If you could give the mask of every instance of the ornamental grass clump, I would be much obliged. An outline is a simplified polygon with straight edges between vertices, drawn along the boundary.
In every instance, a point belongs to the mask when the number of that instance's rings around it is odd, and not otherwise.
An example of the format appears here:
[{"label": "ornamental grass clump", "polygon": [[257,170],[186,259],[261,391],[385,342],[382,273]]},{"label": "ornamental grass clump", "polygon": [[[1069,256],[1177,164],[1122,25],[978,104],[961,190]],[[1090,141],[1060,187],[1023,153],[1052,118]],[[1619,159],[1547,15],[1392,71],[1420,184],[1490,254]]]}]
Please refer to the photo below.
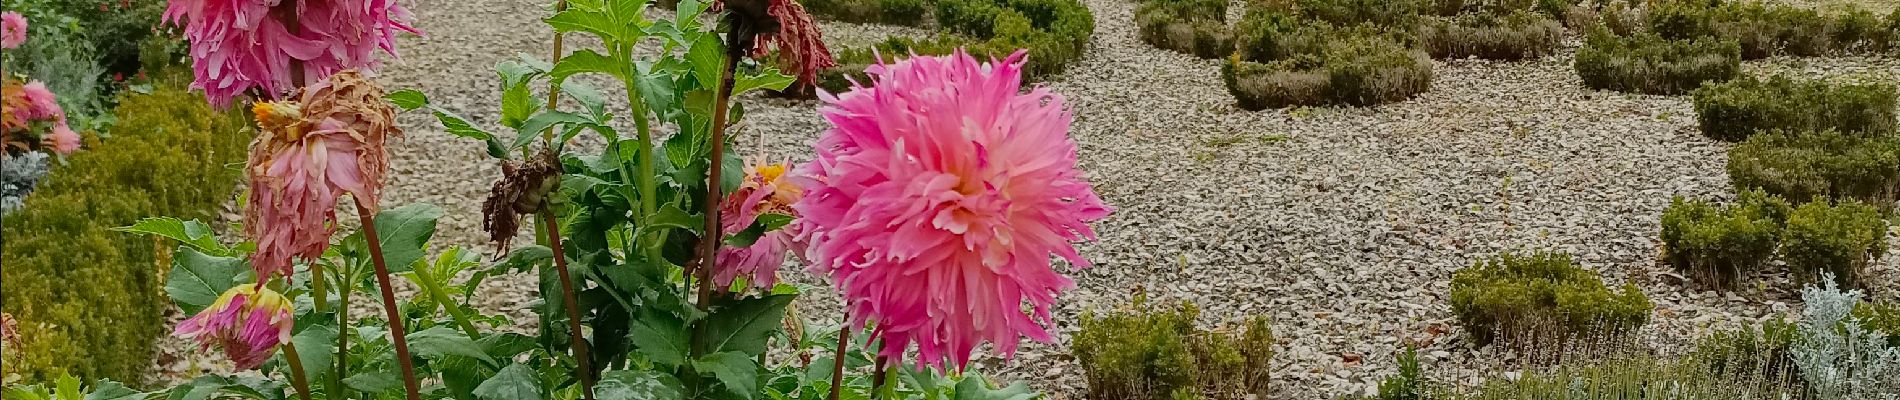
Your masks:
[{"label": "ornamental grass clump", "polygon": [[1900,136],[1873,137],[1829,131],[1811,132],[1789,131],[1773,131],[1754,135],[1730,149],[1727,166],[1730,181],[1740,190],[1759,189],[1795,203],[1803,203],[1823,198],[1853,199],[1882,208],[1890,207],[1900,196]]},{"label": "ornamental grass clump", "polygon": [[1505,254],[1482,260],[1455,273],[1451,285],[1450,302],[1452,311],[1467,333],[1480,345],[1502,342],[1516,346],[1534,343],[1558,344],[1578,339],[1613,339],[1639,329],[1649,321],[1653,304],[1632,285],[1625,285],[1617,291],[1605,286],[1595,273],[1576,265],[1566,253],[1534,253],[1524,256]]},{"label": "ornamental grass clump", "polygon": [[1204,0],[1144,0],[1135,12],[1139,38],[1155,47],[1193,55],[1205,59],[1218,59],[1234,53],[1233,34],[1226,24],[1227,6],[1226,1]]},{"label": "ornamental grass clump", "polygon": [[1780,257],[1802,282],[1813,282],[1825,276],[1833,276],[1833,281],[1827,284],[1853,288],[1863,287],[1869,268],[1888,251],[1887,241],[1888,223],[1879,209],[1853,200],[1841,200],[1834,204],[1822,199],[1799,206],[1789,216],[1783,244],[1780,249]]},{"label": "ornamental grass clump", "polygon": [[1588,88],[1647,94],[1674,95],[1685,94],[1709,82],[1721,82],[1734,78],[1740,71],[1740,49],[1733,41],[1704,38],[1689,40],[1670,40],[1651,34],[1644,33],[1629,37],[1619,37],[1599,29],[1589,34],[1583,46],[1577,53],[1573,66]]},{"label": "ornamental grass clump", "polygon": [[1782,226],[1791,208],[1786,201],[1757,190],[1741,192],[1734,204],[1722,206],[1699,200],[1686,200],[1678,195],[1664,212],[1661,221],[1664,258],[1675,269],[1706,285],[1721,288],[1732,287],[1740,277],[1753,273],[1770,259],[1780,241]]},{"label": "ornamental grass clump", "polygon": [[1461,15],[1447,18],[1431,18],[1420,23],[1414,34],[1418,45],[1435,58],[1446,59],[1476,58],[1498,60],[1518,60],[1541,57],[1552,53],[1560,46],[1564,35],[1563,26],[1555,20],[1543,15],[1521,10],[1505,14],[1485,12]]},{"label": "ornamental grass clump", "polygon": [[1703,134],[1715,139],[1738,142],[1760,132],[1779,130],[1806,132],[1830,130],[1872,136],[1890,135],[1900,130],[1900,120],[1896,120],[1896,86],[1887,83],[1837,84],[1821,80],[1800,80],[1777,75],[1766,79],[1746,76],[1723,83],[1705,85],[1692,93],[1699,126]]},{"label": "ornamental grass clump", "polygon": [[1155,307],[1139,295],[1129,309],[1099,314],[1092,312],[1083,315],[1080,330],[1074,336],[1074,354],[1083,368],[1089,391],[1089,398],[1107,400],[1227,399],[1236,400],[1268,395],[1274,339],[1265,317],[1252,317],[1236,328],[1211,330],[1195,327],[1200,311],[1192,303]]}]

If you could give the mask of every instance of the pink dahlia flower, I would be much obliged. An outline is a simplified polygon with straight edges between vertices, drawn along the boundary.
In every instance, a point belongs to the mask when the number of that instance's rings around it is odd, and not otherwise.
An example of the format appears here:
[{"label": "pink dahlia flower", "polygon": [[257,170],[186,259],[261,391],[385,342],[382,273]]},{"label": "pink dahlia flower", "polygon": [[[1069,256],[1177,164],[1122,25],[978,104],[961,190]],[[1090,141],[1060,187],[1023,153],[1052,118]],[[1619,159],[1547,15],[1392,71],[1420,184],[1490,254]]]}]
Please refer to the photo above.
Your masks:
[{"label": "pink dahlia flower", "polygon": [[875,320],[883,356],[901,358],[914,343],[922,365],[963,367],[981,342],[991,342],[1004,356],[1012,356],[1021,337],[1047,342],[1053,339],[1045,327],[1057,294],[1074,286],[1071,280],[1054,269],[1052,259],[1059,256],[1075,267],[1089,266],[1071,243],[1095,238],[1089,223],[1111,213],[1076,169],[1077,147],[1067,136],[1072,117],[1064,108],[1062,97],[1040,87],[1022,93],[1021,78],[1025,52],[1019,51],[1000,62],[981,63],[961,50],[947,57],[919,56],[866,70],[876,83],[874,87],[857,86],[843,95],[820,94],[827,104],[820,112],[833,125],[814,144],[818,157],[797,171],[805,196],[794,205],[815,271],[828,274],[844,296],[854,324]]},{"label": "pink dahlia flower", "polygon": [[15,12],[9,11],[0,13],[0,48],[7,49],[12,49],[16,48],[26,40],[28,26],[28,22],[22,14]]},{"label": "pink dahlia flower", "polygon": [[387,170],[386,137],[402,133],[394,124],[394,111],[382,98],[384,92],[353,71],[343,71],[305,89],[299,102],[258,102],[252,108],[262,131],[251,145],[247,170],[251,194],[246,209],[244,226],[259,248],[250,260],[260,280],[267,280],[274,274],[290,277],[294,259],[315,260],[327,249],[336,218],[335,209],[342,194],[349,193],[369,210],[375,210],[383,175]]},{"label": "pink dahlia flower", "polygon": [[256,368],[274,354],[278,346],[290,340],[294,321],[291,302],[282,295],[260,285],[245,284],[227,290],[210,306],[179,324],[174,331],[175,336],[198,341],[203,349],[219,346],[235,363],[240,371]]},{"label": "pink dahlia flower", "polygon": [[62,155],[70,154],[76,151],[80,148],[82,139],[80,135],[71,129],[64,123],[60,123],[54,127],[52,131],[46,138],[55,152]]},{"label": "pink dahlia flower", "polygon": [[[791,206],[802,195],[802,190],[784,176],[789,164],[754,164],[746,167],[744,182],[723,201],[720,219],[722,234],[733,235],[748,229],[763,215],[775,215],[790,219],[796,215]],[[788,224],[766,232],[749,246],[743,247],[732,246],[722,247],[717,255],[714,282],[721,287],[729,287],[738,276],[745,276],[752,287],[769,290],[777,283],[777,270],[784,264],[788,253],[802,252],[803,247],[795,238],[796,227]]]},{"label": "pink dahlia flower", "polygon": [[[171,0],[164,16],[166,21],[183,25],[190,44],[195,78],[191,88],[204,90],[210,102],[221,107],[243,92],[257,88],[267,98],[276,99],[294,89],[291,60],[303,60],[303,80],[311,83],[344,69],[372,69],[380,65],[373,52],[380,50],[393,53],[396,31],[419,32],[408,25],[412,15],[391,0],[319,1],[302,0]],[[299,28],[293,33],[281,16],[287,14],[294,15]],[[278,10],[292,6],[295,10]]]},{"label": "pink dahlia flower", "polygon": [[26,120],[46,120],[65,121],[64,113],[56,98],[55,94],[49,90],[42,81],[33,81],[23,86],[23,93],[29,107],[20,113]]}]

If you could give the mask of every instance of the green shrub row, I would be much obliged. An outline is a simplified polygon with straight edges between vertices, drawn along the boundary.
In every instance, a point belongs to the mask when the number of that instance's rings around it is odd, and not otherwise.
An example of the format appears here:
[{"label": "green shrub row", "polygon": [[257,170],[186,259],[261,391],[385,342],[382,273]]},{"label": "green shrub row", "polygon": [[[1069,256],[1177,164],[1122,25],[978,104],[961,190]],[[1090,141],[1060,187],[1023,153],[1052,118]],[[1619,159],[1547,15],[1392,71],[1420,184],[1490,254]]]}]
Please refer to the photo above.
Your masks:
[{"label": "green shrub row", "polygon": [[1074,337],[1074,354],[1083,368],[1090,399],[1107,400],[1231,399],[1265,398],[1268,394],[1274,338],[1264,317],[1252,317],[1238,330],[1205,330],[1194,326],[1200,311],[1190,303],[1151,310],[1143,298],[1137,297],[1132,310],[1098,315],[1092,312],[1083,315],[1080,330]]},{"label": "green shrub row", "polygon": [[1783,199],[1758,191],[1743,191],[1735,203],[1725,207],[1698,200],[1686,200],[1678,195],[1662,215],[1660,238],[1663,244],[1664,257],[1671,266],[1700,282],[1718,287],[1727,287],[1735,283],[1738,277],[1754,272],[1771,258],[1781,240],[1782,227],[1792,207]]},{"label": "green shrub row", "polygon": [[1553,53],[1561,44],[1565,33],[1561,24],[1547,16],[1521,10],[1506,14],[1499,14],[1487,12],[1472,13],[1446,18],[1432,18],[1420,23],[1415,34],[1418,45],[1436,59],[1476,57],[1474,58],[1500,60],[1517,60],[1539,57]]},{"label": "green shrub row", "polygon": [[1139,38],[1150,45],[1207,59],[1217,59],[1233,54],[1234,48],[1232,33],[1226,22],[1227,2],[1219,0],[1145,0],[1135,11]]},{"label": "green shrub row", "polygon": [[1888,251],[1887,240],[1888,224],[1879,210],[1872,206],[1849,200],[1831,204],[1825,201],[1810,202],[1797,208],[1790,214],[1784,240],[1779,252],[1782,259],[1802,282],[1813,282],[1825,274],[1831,274],[1842,287],[1862,287],[1869,266]]},{"label": "green shrub row", "polygon": [[1251,110],[1308,105],[1336,105],[1367,106],[1406,100],[1429,89],[1433,75],[1430,59],[1423,52],[1407,49],[1386,39],[1374,37],[1357,37],[1340,40],[1316,55],[1301,55],[1267,63],[1257,63],[1234,57],[1222,66],[1222,77],[1231,94],[1235,96],[1241,108]]},{"label": "green shrub row", "polygon": [[1757,134],[1730,149],[1727,168],[1731,182],[1740,190],[1760,189],[1798,203],[1822,199],[1856,199],[1869,204],[1888,206],[1900,197],[1900,136],[1871,137],[1827,131],[1808,133],[1793,131],[1772,131]]},{"label": "green shrub row", "polygon": [[1573,66],[1589,88],[1651,94],[1673,95],[1687,93],[1707,82],[1720,82],[1734,78],[1740,71],[1739,47],[1733,42],[1706,39],[1690,40],[1669,40],[1650,34],[1641,34],[1630,37],[1619,37],[1602,30],[1596,30],[1589,34],[1584,45],[1577,53]]},{"label": "green shrub row", "polygon": [[829,19],[858,23],[874,23],[907,26],[918,26],[927,21],[931,8],[927,0],[799,0],[811,14]]},{"label": "green shrub row", "polygon": [[1900,11],[1884,19],[1868,11],[1855,8],[1842,13],[1830,15],[1811,9],[1784,4],[1770,4],[1758,1],[1670,0],[1653,3],[1649,11],[1647,25],[1651,31],[1670,39],[1719,38],[1739,43],[1743,58],[1756,59],[1777,55],[1806,56],[1862,52],[1884,52],[1900,44]]},{"label": "green shrub row", "polygon": [[29,381],[49,381],[64,372],[90,379],[104,378],[137,383],[151,363],[153,340],[162,333],[164,298],[159,291],[165,266],[155,257],[153,241],[112,230],[151,215],[214,219],[219,205],[229,199],[241,174],[248,125],[240,112],[224,113],[208,109],[201,96],[184,90],[189,74],[159,80],[151,94],[130,94],[120,99],[110,140],[87,142],[88,151],[75,154],[26,200],[24,208],[8,215],[0,225],[0,279],[6,283],[0,294],[0,308],[20,320],[21,341],[17,359],[8,359],[5,369]]},{"label": "green shrub row", "polygon": [[1004,57],[1019,49],[1028,49],[1025,72],[1030,79],[1040,79],[1060,72],[1069,64],[1082,56],[1094,32],[1094,17],[1088,8],[1076,0],[936,0],[933,12],[937,24],[943,31],[939,36],[926,39],[890,38],[871,47],[838,50],[836,58],[839,65],[821,74],[820,87],[837,92],[849,89],[849,78],[868,85],[871,81],[863,73],[865,68],[878,62],[877,56],[891,57],[909,54],[928,55],[944,55],[962,48],[979,57],[987,56]]},{"label": "green shrub row", "polygon": [[1833,85],[1821,80],[1796,80],[1781,76],[1765,79],[1746,76],[1725,83],[1706,85],[1692,92],[1701,131],[1709,137],[1728,141],[1742,141],[1757,132],[1776,130],[1805,131],[1837,130],[1842,132],[1878,135],[1894,133],[1899,123],[1896,119],[1896,89],[1894,85],[1881,83]]},{"label": "green shrub row", "polygon": [[1625,285],[1619,291],[1606,287],[1596,274],[1575,264],[1568,254],[1537,253],[1526,256],[1506,254],[1484,260],[1456,272],[1451,283],[1450,305],[1453,313],[1463,328],[1480,345],[1501,341],[1509,344],[1565,342],[1575,339],[1616,337],[1638,329],[1649,321],[1653,304],[1632,285]]}]

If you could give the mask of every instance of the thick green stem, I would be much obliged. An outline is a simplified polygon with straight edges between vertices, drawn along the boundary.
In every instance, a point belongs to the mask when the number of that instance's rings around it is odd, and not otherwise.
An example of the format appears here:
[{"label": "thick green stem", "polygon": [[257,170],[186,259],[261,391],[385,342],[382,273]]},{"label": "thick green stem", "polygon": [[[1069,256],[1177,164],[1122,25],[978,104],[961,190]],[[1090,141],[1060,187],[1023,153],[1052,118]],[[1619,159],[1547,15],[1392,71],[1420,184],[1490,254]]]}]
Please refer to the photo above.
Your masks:
[{"label": "thick green stem", "polygon": [[375,229],[374,213],[358,199],[357,209],[362,225],[362,229],[375,270],[375,274],[379,284],[392,342],[396,351],[396,355],[403,377],[408,400],[421,400],[420,387],[414,369],[413,362],[408,346],[404,321],[399,310],[389,272],[381,247],[380,238]]},{"label": "thick green stem", "polygon": [[311,292],[313,299],[314,309],[319,312],[329,311],[327,290],[329,286],[326,281],[321,264],[313,263],[309,265],[311,279]]},{"label": "thick green stem", "polygon": [[470,339],[478,340],[481,338],[479,331],[461,308],[456,306],[453,300],[436,280],[428,268],[416,268],[412,270],[416,277],[415,281],[421,286],[428,295],[446,311]]},{"label": "thick green stem", "polygon": [[350,268],[346,267],[339,271],[337,282],[338,286],[339,301],[337,305],[338,333],[335,374],[331,375],[331,381],[327,393],[332,400],[342,400],[346,394],[346,390],[341,381],[347,375],[349,339],[352,331],[349,318],[350,302],[353,286],[350,278],[353,274]]},{"label": "thick green stem", "polygon": [[310,389],[306,374],[294,343],[283,343],[283,353],[290,370],[290,376],[293,388],[301,400],[311,400]]}]

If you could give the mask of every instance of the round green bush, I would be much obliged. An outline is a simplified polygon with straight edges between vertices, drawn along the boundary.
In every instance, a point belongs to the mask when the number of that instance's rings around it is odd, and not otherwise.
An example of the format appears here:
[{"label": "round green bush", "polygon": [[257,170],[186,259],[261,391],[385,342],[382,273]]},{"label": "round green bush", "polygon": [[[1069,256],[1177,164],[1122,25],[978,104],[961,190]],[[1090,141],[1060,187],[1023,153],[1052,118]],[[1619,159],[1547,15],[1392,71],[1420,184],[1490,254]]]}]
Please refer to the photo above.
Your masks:
[{"label": "round green bush", "polygon": [[1584,45],[1577,53],[1573,66],[1588,88],[1650,94],[1671,95],[1688,93],[1707,82],[1720,82],[1734,78],[1740,71],[1740,49],[1733,41],[1701,39],[1692,41],[1664,39],[1652,34],[1641,34],[1630,37],[1619,37],[1598,29],[1590,34]]},{"label": "round green bush", "polygon": [[1451,283],[1450,303],[1453,313],[1461,325],[1479,346],[1503,341],[1512,345],[1576,339],[1616,337],[1638,329],[1649,321],[1653,304],[1632,285],[1626,285],[1618,292],[1606,287],[1595,273],[1575,265],[1569,255],[1557,253],[1537,253],[1522,257],[1507,253],[1480,262],[1456,272]]},{"label": "round green bush", "polygon": [[1242,398],[1268,395],[1274,339],[1266,317],[1248,318],[1239,329],[1208,330],[1194,326],[1200,310],[1187,302],[1173,307],[1152,307],[1139,295],[1130,310],[1101,314],[1090,312],[1082,316],[1080,329],[1075,335],[1073,353],[1083,369],[1088,385],[1089,398],[1103,400],[1145,400]]},{"label": "round green bush", "polygon": [[1678,195],[1661,216],[1661,239],[1666,260],[1677,270],[1704,284],[1721,288],[1730,287],[1740,277],[1756,270],[1771,258],[1780,240],[1781,228],[1791,208],[1786,201],[1759,191],[1743,191],[1735,204],[1724,207],[1698,200],[1686,200]]},{"label": "round green bush", "polygon": [[1406,100],[1429,89],[1433,75],[1430,59],[1424,52],[1406,48],[1399,43],[1403,36],[1369,24],[1340,28],[1327,22],[1302,18],[1277,10],[1258,8],[1249,11],[1237,27],[1235,35],[1236,51],[1222,66],[1222,79],[1241,108],[1251,110],[1310,105],[1337,105],[1366,106]]},{"label": "round green bush", "polygon": [[[834,49],[838,66],[821,73],[819,86],[829,91],[840,92],[849,89],[852,79],[864,85],[872,83],[862,71],[879,61],[878,57],[898,57],[910,54],[925,55],[946,55],[961,47],[977,57],[990,56],[1001,58],[1021,49],[1028,50],[1025,72],[1029,79],[1040,79],[1059,73],[1069,64],[1081,58],[1094,32],[1094,17],[1088,8],[1077,0],[935,0],[932,10],[936,25],[942,32],[932,39],[890,38],[866,48]],[[895,11],[881,8],[880,14],[888,14]]]},{"label": "round green bush", "polygon": [[1896,90],[1894,85],[1881,83],[1835,85],[1819,80],[1799,81],[1782,76],[1765,79],[1746,76],[1723,83],[1706,85],[1692,93],[1700,129],[1705,135],[1719,140],[1741,141],[1758,132],[1774,130],[1805,131],[1837,130],[1843,132],[1881,135],[1894,133],[1900,124],[1896,118]]},{"label": "round green bush", "polygon": [[1832,205],[1824,199],[1801,205],[1790,215],[1780,255],[1793,272],[1804,281],[1812,282],[1829,273],[1842,287],[1860,287],[1873,260],[1883,256],[1888,249],[1887,240],[1888,223],[1877,208],[1851,200],[1844,200]]},{"label": "round green bush", "polygon": [[1562,25],[1549,17],[1525,11],[1519,11],[1504,15],[1485,12],[1459,15],[1455,17],[1427,19],[1419,25],[1415,34],[1418,44],[1433,57],[1442,59],[1471,57],[1495,60],[1518,60],[1539,57],[1553,53],[1561,44],[1564,32]]},{"label": "round green bush", "polygon": [[1135,11],[1139,37],[1145,42],[1159,48],[1194,55],[1201,58],[1212,59],[1221,58],[1234,53],[1232,33],[1226,24],[1227,2],[1215,0],[1146,0]]},{"label": "round green bush", "polygon": [[1900,137],[1868,137],[1829,131],[1802,133],[1791,131],[1773,131],[1754,135],[1730,150],[1727,167],[1731,182],[1739,189],[1759,189],[1795,202],[1806,202],[1821,198],[1856,199],[1871,204],[1890,205],[1900,197]]},{"label": "round green bush", "polygon": [[1850,5],[1842,12],[1824,13],[1810,8],[1753,1],[1672,0],[1657,2],[1650,8],[1647,24],[1652,31],[1666,38],[1676,40],[1715,38],[1737,42],[1745,59],[1757,59],[1780,55],[1791,56],[1816,56],[1845,53],[1877,53],[1889,49],[1892,44],[1892,26],[1886,26],[1872,13]]}]

